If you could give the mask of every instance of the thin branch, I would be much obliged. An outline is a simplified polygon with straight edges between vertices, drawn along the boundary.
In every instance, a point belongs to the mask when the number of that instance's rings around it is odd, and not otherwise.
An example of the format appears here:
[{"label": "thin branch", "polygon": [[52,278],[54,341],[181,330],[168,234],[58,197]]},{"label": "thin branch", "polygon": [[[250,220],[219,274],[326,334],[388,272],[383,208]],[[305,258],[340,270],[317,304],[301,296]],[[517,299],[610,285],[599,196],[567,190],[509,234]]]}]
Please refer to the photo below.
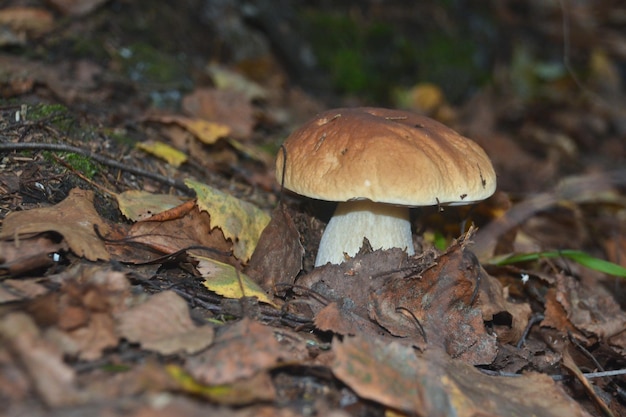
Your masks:
[{"label": "thin branch", "polygon": [[[89,158],[101,164],[128,172],[140,176],[154,180],[173,187],[182,191],[189,195],[191,190],[181,181],[155,173],[150,172],[140,168],[128,165],[98,154],[89,150],[65,144],[51,143],[0,143],[0,152],[27,150],[46,150],[60,152],[68,152],[78,154]],[[0,140],[4,138],[0,136]]]}]

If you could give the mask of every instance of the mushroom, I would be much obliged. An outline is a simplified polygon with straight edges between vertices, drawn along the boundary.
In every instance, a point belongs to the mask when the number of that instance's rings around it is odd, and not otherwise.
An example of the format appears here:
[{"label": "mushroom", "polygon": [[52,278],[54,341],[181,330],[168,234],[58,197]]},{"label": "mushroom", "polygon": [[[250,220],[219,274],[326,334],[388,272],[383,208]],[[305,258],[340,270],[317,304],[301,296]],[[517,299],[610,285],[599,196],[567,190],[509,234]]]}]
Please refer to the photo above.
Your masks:
[{"label": "mushroom", "polygon": [[329,263],[338,264],[359,251],[366,237],[373,249],[402,248],[411,256],[415,253],[412,237],[409,208],[419,206],[468,204],[485,199],[495,192],[496,176],[489,158],[480,146],[437,121],[411,112],[377,108],[341,108],[323,112],[292,133],[286,140],[276,159],[276,179],[287,189],[310,198],[340,202],[323,233],[315,263],[315,267]]}]

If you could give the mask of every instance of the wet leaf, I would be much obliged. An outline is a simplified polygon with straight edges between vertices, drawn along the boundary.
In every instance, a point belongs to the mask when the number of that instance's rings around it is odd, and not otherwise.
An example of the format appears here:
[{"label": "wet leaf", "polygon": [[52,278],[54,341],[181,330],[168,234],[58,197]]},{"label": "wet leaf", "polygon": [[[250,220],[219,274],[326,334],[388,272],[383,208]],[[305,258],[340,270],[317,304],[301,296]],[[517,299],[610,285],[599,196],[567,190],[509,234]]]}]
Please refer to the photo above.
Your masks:
[{"label": "wet leaf", "polygon": [[180,151],[165,143],[157,141],[149,141],[147,142],[141,142],[136,145],[137,148],[160,158],[164,160],[171,165],[175,167],[178,167],[188,160],[187,155]]},{"label": "wet leaf", "polygon": [[15,245],[19,245],[19,241],[40,233],[53,231],[62,235],[72,251],[76,254],[92,261],[101,260],[108,260],[110,256],[103,242],[93,230],[96,225],[102,234],[106,234],[109,227],[99,216],[93,206],[94,192],[77,189],[72,190],[67,198],[55,206],[10,213],[4,220],[0,234],[0,239],[7,241],[13,241]]},{"label": "wet leaf", "polygon": [[184,183],[194,190],[198,197],[197,204],[200,209],[209,213],[211,217],[211,228],[219,227],[225,236],[233,242],[233,252],[236,257],[244,262],[248,261],[252,255],[262,232],[270,220],[270,216],[252,204],[238,199],[210,186],[188,179]]},{"label": "wet leaf", "polygon": [[262,288],[243,273],[238,271],[232,266],[209,258],[196,255],[192,255],[192,258],[199,262],[196,268],[204,279],[204,284],[206,288],[214,292],[227,298],[257,297],[259,301],[274,305]]}]

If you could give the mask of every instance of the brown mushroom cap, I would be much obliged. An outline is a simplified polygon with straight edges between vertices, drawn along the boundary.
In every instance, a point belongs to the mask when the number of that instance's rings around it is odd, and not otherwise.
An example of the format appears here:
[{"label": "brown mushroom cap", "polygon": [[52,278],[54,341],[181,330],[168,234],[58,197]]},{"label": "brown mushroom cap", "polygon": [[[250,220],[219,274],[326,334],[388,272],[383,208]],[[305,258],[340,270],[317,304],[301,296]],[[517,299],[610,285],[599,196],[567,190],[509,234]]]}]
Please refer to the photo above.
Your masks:
[{"label": "brown mushroom cap", "polygon": [[466,204],[488,198],[496,189],[496,176],[490,160],[480,146],[437,121],[411,112],[368,107],[362,108],[340,108],[321,113],[291,134],[283,145],[288,160],[284,164],[284,152],[279,152],[276,162],[276,178],[281,183],[285,166],[284,187],[304,196],[331,201],[344,201],[367,199],[376,202],[413,206],[421,206],[441,204]]}]

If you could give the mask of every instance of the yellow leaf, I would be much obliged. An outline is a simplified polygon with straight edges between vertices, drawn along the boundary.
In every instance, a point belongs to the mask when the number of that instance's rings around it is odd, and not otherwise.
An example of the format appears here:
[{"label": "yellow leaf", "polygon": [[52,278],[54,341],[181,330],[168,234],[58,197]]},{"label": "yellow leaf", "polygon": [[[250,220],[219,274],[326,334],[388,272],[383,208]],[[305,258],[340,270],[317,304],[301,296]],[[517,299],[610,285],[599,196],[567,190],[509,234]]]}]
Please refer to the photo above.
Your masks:
[{"label": "yellow leaf", "polygon": [[197,139],[207,144],[213,144],[220,138],[228,136],[231,132],[231,128],[229,126],[221,124],[200,119],[179,119],[179,124],[196,136]]},{"label": "yellow leaf", "polygon": [[244,262],[249,260],[257,244],[262,231],[270,221],[270,216],[259,208],[250,203],[238,199],[212,187],[187,178],[184,183],[197,193],[197,204],[200,210],[208,212],[210,216],[211,228],[220,227],[225,237],[233,242],[233,255]]},{"label": "yellow leaf", "polygon": [[206,396],[204,397],[214,398],[215,396],[219,396],[229,391],[229,387],[224,385],[212,386],[203,385],[198,382],[180,366],[176,365],[167,365],[166,369],[169,375],[178,383],[182,390],[192,394]]},{"label": "yellow leaf", "polygon": [[200,119],[196,119],[183,116],[173,115],[167,115],[163,116],[153,116],[146,119],[168,124],[170,123],[175,124],[183,128],[195,136],[199,140],[207,144],[214,144],[218,139],[229,136],[231,133],[231,128],[227,125]]},{"label": "yellow leaf", "polygon": [[268,153],[257,147],[241,143],[235,139],[229,138],[227,141],[231,146],[244,155],[250,158],[263,163],[267,166],[269,166],[273,164],[274,157]]},{"label": "yellow leaf", "polygon": [[174,167],[178,167],[183,163],[187,161],[187,156],[182,152],[162,142],[154,142],[151,141],[147,142],[139,143],[135,146],[139,149],[156,156],[164,160]]},{"label": "yellow leaf", "polygon": [[242,75],[217,64],[210,64],[207,68],[215,84],[218,89],[227,89],[237,91],[242,93],[250,100],[259,99],[263,99],[267,97],[267,90],[258,84],[248,79]]},{"label": "yellow leaf", "polygon": [[212,259],[197,255],[190,255],[199,262],[196,268],[201,274],[204,279],[204,286],[208,289],[224,297],[236,299],[244,297],[256,297],[260,301],[272,305],[274,305],[268,297],[261,287],[244,274],[238,271],[232,266]]},{"label": "yellow leaf", "polygon": [[182,204],[184,200],[177,196],[164,194],[154,194],[138,190],[129,190],[115,196],[121,213],[128,219],[133,221],[144,220],[155,214],[163,212]]}]

